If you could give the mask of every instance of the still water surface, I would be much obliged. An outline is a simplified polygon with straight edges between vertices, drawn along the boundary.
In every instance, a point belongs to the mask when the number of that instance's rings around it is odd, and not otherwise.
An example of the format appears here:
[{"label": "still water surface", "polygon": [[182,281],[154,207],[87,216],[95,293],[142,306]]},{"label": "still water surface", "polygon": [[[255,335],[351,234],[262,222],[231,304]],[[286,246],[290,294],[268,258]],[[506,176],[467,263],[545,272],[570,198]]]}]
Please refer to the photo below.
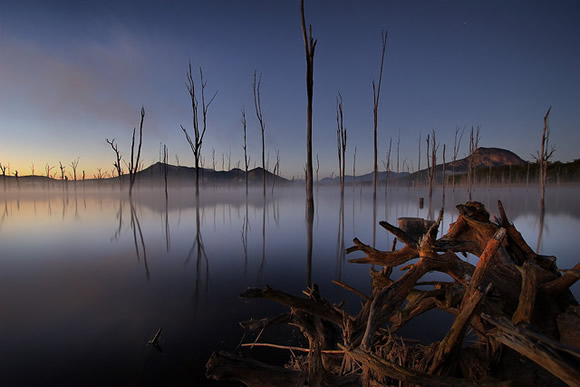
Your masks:
[{"label": "still water surface", "polygon": [[[376,248],[389,250],[393,239],[379,225],[373,230],[372,192],[347,187],[342,211],[337,187],[321,187],[316,194],[312,262],[308,263],[304,189],[276,189],[264,202],[261,191],[251,192],[247,202],[244,192],[225,189],[202,191],[199,207],[190,189],[170,190],[168,202],[162,190],[136,192],[132,201],[119,192],[74,190],[46,192],[3,192],[0,201],[0,377],[3,385],[195,385],[210,384],[204,379],[205,363],[213,350],[235,350],[243,336],[239,321],[275,315],[286,309],[262,300],[243,301],[237,295],[247,287],[267,285],[298,295],[310,279],[319,285],[323,296],[333,302],[346,301],[345,307],[353,313],[359,309],[360,300],[330,282],[337,278],[368,294],[370,286],[367,266],[347,263],[343,252],[355,236],[371,245],[374,232]],[[540,224],[538,190],[522,188],[476,191],[474,199],[484,203],[492,215],[497,214],[497,199],[502,199],[509,217],[535,251],[557,256],[560,269],[576,265],[580,224],[579,187],[568,187],[550,191],[542,228]],[[396,218],[406,216],[430,217],[428,199],[421,210],[418,205],[424,191],[397,188],[378,194],[376,218],[396,224]],[[435,310],[418,319],[400,333],[424,341],[439,340],[452,318]],[[444,229],[458,216],[454,206],[465,201],[465,190],[447,190]],[[287,344],[301,336],[274,332],[264,336],[266,341]],[[146,344],[159,328],[164,328],[160,340],[162,352]],[[442,203],[440,193],[435,194],[430,211],[436,215]],[[577,299],[580,294],[578,283],[572,289]],[[428,278],[445,278],[441,274],[429,273]]]}]

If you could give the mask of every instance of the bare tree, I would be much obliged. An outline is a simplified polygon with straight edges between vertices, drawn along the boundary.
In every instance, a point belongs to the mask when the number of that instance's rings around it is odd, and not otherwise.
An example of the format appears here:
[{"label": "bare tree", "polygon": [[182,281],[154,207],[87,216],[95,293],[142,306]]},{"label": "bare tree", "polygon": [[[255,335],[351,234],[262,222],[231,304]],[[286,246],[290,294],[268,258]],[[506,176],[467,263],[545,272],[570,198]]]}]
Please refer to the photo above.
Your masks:
[{"label": "bare tree", "polygon": [[400,156],[400,130],[398,131],[397,144],[397,176],[400,172],[399,166]]},{"label": "bare tree", "polygon": [[455,172],[457,157],[459,153],[462,137],[464,133],[465,127],[461,128],[458,125],[455,130],[454,144],[453,153],[453,162],[452,171],[453,175],[452,178],[453,192],[455,192]]},{"label": "bare tree", "polygon": [[316,160],[317,164],[316,171],[316,182],[317,190],[318,192],[319,177],[318,172],[319,174],[319,168],[320,166],[318,154],[316,154]]},{"label": "bare tree", "polygon": [[71,165],[73,172],[73,178],[75,182],[77,179],[77,173],[76,173],[78,165],[80,158],[81,157],[77,157],[77,159],[72,161],[70,165]]},{"label": "bare tree", "polygon": [[123,174],[122,166],[121,164],[122,156],[119,150],[118,151],[118,146],[119,145],[115,144],[115,139],[113,138],[112,140],[106,139],[106,142],[110,145],[112,149],[115,153],[116,159],[113,165],[116,169],[119,180],[121,183],[121,177]]},{"label": "bare tree", "polygon": [[192,119],[194,135],[194,141],[191,137],[186,129],[181,124],[180,126],[185,135],[194,155],[195,160],[196,180],[196,196],[199,196],[199,172],[201,156],[201,150],[203,142],[203,138],[206,132],[207,126],[207,114],[209,107],[217,95],[217,90],[207,103],[205,100],[205,90],[207,82],[204,82],[202,69],[200,67],[200,78],[202,105],[202,128],[200,128],[198,108],[198,101],[196,95],[195,83],[193,79],[191,62],[190,60],[188,68],[186,87],[191,99],[193,117]]},{"label": "bare tree", "polygon": [[31,164],[31,175],[34,176],[35,176],[35,167],[33,161]]},{"label": "bare tree", "polygon": [[[243,128],[243,142],[245,173],[245,183],[246,197],[248,194],[248,169],[249,161],[247,153],[247,127],[246,114],[245,107],[241,110],[242,116],[242,120],[241,120]],[[215,164],[215,160],[214,159],[214,164]]]},{"label": "bare tree", "polygon": [[356,145],[354,150],[353,157],[353,174],[352,179],[353,191],[354,193],[354,189],[356,178],[356,156],[357,148]]},{"label": "bare tree", "polygon": [[60,161],[59,160],[59,165],[61,172],[61,180],[65,180],[66,166],[63,166],[62,162]]},{"label": "bare tree", "polygon": [[307,66],[306,78],[308,103],[307,106],[307,158],[305,175],[306,185],[307,207],[307,214],[309,222],[309,231],[308,235],[312,235],[312,222],[314,214],[313,181],[312,143],[312,115],[313,93],[314,56],[317,40],[312,38],[312,26],[310,25],[307,33],[305,18],[304,7],[304,0],[301,0],[301,22],[305,51]]},{"label": "bare tree", "polygon": [[341,191],[341,195],[344,195],[345,169],[347,131],[343,124],[342,96],[339,91],[337,99],[337,114],[336,118],[337,122],[337,146],[338,154],[339,172],[339,176]]},{"label": "bare tree", "polygon": [[167,206],[168,194],[168,149],[166,144],[163,144],[162,149],[162,156],[161,154],[164,179],[165,196],[166,200],[166,204]]},{"label": "bare tree", "polygon": [[97,174],[93,175],[94,178],[98,180],[102,180],[105,176],[105,175],[102,170],[102,168],[97,168]]},{"label": "bare tree", "polygon": [[136,157],[135,156],[135,140],[136,128],[133,129],[131,145],[131,153],[130,162],[128,165],[130,179],[129,194],[131,197],[134,184],[136,179],[136,175],[140,167],[140,159],[142,144],[143,125],[145,113],[144,107],[142,105],[140,113],[141,115],[139,130],[139,142]]},{"label": "bare tree", "polygon": [[385,169],[386,173],[385,180],[385,193],[387,192],[388,186],[389,173],[391,168],[391,159],[392,141],[392,137],[390,137],[389,142],[389,146],[387,150],[386,156],[386,160],[384,161],[383,162]]},{"label": "bare tree", "polygon": [[418,184],[420,184],[420,179],[421,161],[421,134],[419,134],[418,145],[418,163],[417,176]]},{"label": "bare tree", "polygon": [[377,156],[378,152],[378,138],[377,134],[378,120],[378,111],[382,78],[384,61],[384,57],[386,49],[386,45],[388,33],[384,30],[381,34],[382,42],[381,60],[380,64],[379,79],[378,84],[375,88],[375,83],[374,79],[372,83],[373,95],[373,111],[374,133],[374,162],[373,185],[373,197],[376,202],[376,188],[377,184],[378,164],[378,160]]},{"label": "bare tree", "polygon": [[432,131],[431,139],[428,133],[427,138],[427,164],[429,183],[429,199],[433,198],[432,197],[433,185],[433,181],[436,174],[436,170],[437,152],[439,145],[436,140],[436,134],[434,128]]},{"label": "bare tree", "polygon": [[266,174],[265,151],[265,123],[263,117],[261,106],[260,92],[261,82],[261,73],[258,80],[256,71],[254,71],[253,80],[253,93],[255,110],[258,121],[260,125],[261,132],[262,146],[262,157],[263,195],[266,196]]},{"label": "bare tree", "polygon": [[272,195],[274,192],[274,188],[276,180],[276,177],[280,175],[280,160],[279,151],[280,150],[276,149],[276,162],[273,169],[273,175],[274,175],[272,179]]},{"label": "bare tree", "polygon": [[446,177],[446,170],[445,172],[446,166],[446,161],[445,157],[446,149],[446,144],[443,144],[443,152],[442,157],[443,161],[442,170],[442,207],[445,208],[445,195]]},{"label": "bare tree", "polygon": [[541,150],[537,153],[536,160],[539,165],[539,177],[541,188],[541,208],[543,212],[545,205],[545,186],[547,178],[547,171],[548,163],[550,159],[555,151],[553,145],[549,151],[549,141],[550,131],[548,119],[551,111],[551,105],[544,117],[544,125],[542,135]]},{"label": "bare tree", "polygon": [[475,163],[475,154],[478,148],[479,138],[479,127],[477,127],[476,132],[474,137],[474,128],[472,127],[471,129],[469,150],[468,171],[467,179],[468,181],[468,197],[470,202],[472,199],[472,190],[474,181]]},{"label": "bare tree", "polygon": [[5,164],[0,163],[0,171],[2,172],[2,176],[6,176],[7,165]]}]

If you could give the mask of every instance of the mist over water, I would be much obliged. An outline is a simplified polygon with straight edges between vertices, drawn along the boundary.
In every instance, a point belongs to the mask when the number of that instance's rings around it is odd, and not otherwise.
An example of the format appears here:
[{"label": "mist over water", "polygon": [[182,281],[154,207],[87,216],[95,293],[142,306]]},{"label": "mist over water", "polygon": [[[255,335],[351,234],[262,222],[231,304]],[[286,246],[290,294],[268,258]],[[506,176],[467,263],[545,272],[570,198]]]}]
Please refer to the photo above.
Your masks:
[{"label": "mist over water", "polygon": [[[299,296],[310,278],[319,285],[322,296],[332,302],[346,301],[345,308],[354,313],[361,305],[357,297],[330,282],[338,279],[366,293],[370,291],[369,265],[350,264],[345,260],[362,256],[358,253],[343,255],[354,237],[370,245],[375,231],[375,248],[389,251],[394,238],[379,226],[373,227],[372,192],[367,188],[346,186],[342,205],[338,186],[315,188],[312,262],[308,266],[304,186],[277,186],[263,198],[261,188],[252,188],[246,200],[245,190],[225,187],[203,189],[198,202],[191,187],[173,187],[167,194],[159,187],[136,190],[131,199],[117,188],[78,188],[28,189],[11,187],[0,195],[0,370],[5,385],[144,385],[188,385],[204,383],[205,362],[213,350],[234,350],[244,335],[238,321],[277,315],[287,309],[264,300],[243,301],[237,295],[246,288],[269,286]],[[492,217],[497,214],[497,200],[501,198],[509,218],[534,250],[557,257],[558,268],[567,269],[577,263],[577,239],[580,223],[579,186],[548,188],[545,214],[541,223],[538,188],[475,189],[473,199],[484,203]],[[395,225],[398,217],[436,217],[442,205],[441,190],[436,190],[430,205],[426,191],[394,187],[377,194],[376,221],[385,220]],[[440,340],[453,317],[435,311],[426,314],[398,333],[424,341]],[[466,202],[466,188],[447,189],[443,232],[458,217],[455,205]],[[275,330],[262,336],[264,341],[286,344],[300,339],[300,334],[291,335],[288,330]],[[163,328],[159,350],[146,344],[159,328]],[[429,273],[424,279],[444,279],[444,274]],[[571,288],[577,299],[580,294],[578,283]],[[419,197],[425,198],[424,208],[419,208]],[[395,268],[393,275],[396,279],[403,273]],[[466,258],[476,264],[475,257]]]}]

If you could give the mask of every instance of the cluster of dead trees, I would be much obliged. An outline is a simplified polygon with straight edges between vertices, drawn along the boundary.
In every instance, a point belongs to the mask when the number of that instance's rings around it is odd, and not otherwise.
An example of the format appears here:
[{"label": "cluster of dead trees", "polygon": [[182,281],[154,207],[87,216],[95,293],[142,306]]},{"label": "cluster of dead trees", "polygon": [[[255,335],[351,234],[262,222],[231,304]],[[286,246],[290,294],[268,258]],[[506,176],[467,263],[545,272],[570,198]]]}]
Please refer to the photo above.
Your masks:
[{"label": "cluster of dead trees", "polygon": [[[477,201],[458,206],[459,216],[442,237],[437,238],[443,211],[436,222],[415,218],[399,218],[398,227],[383,221],[380,225],[397,237],[391,251],[379,251],[356,239],[346,253],[362,252],[366,255],[349,262],[382,266],[381,270],[371,269],[372,291],[366,294],[344,283],[334,282],[359,296],[362,306],[357,314],[350,314],[341,306],[325,300],[314,284],[304,292],[304,297],[298,297],[269,287],[248,289],[240,295],[245,298],[264,298],[289,307],[289,312],[275,317],[240,323],[247,330],[259,331],[277,324],[288,324],[304,333],[308,346],[289,346],[258,341],[242,344],[241,348],[264,346],[291,351],[291,360],[285,367],[262,363],[238,353],[214,352],[207,364],[207,377],[218,380],[234,380],[248,385],[373,386],[391,385],[398,382],[408,385],[559,385],[563,382],[572,386],[580,384],[580,308],[569,288],[580,276],[580,264],[569,270],[558,270],[555,257],[535,254],[508,218],[500,201],[498,217],[491,221],[488,211]],[[441,341],[427,345],[415,344],[397,336],[397,331],[418,316],[436,308],[454,316],[455,320]],[[434,271],[447,274],[451,280],[420,282],[424,274]],[[396,281],[391,278],[393,268],[402,265],[406,273]],[[469,254],[480,257],[476,266],[461,257]],[[465,340],[467,333],[475,339],[472,344]],[[397,240],[405,245],[396,250]]]}]

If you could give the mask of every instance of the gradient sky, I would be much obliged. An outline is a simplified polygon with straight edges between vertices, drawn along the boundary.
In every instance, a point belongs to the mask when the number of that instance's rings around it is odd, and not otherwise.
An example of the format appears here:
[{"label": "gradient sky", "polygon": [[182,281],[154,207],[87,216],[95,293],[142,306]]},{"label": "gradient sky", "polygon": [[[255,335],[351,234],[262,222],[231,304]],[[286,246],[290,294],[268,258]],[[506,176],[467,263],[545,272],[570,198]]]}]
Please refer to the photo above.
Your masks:
[{"label": "gradient sky", "polygon": [[[128,1],[0,0],[0,161],[23,175],[30,174],[32,162],[38,175],[49,165],[68,164],[80,156],[79,169],[92,176],[98,166],[110,171],[114,155],[104,138],[116,138],[124,155],[128,156],[132,128],[138,125],[140,105],[145,105],[144,152],[145,165],[158,161],[161,142],[168,145],[172,163],[193,166],[193,155],[178,125],[191,128],[191,105],[185,84],[188,59],[195,69],[203,67],[208,93],[220,90],[209,112],[207,133],[202,150],[206,167],[212,167],[212,148],[220,170],[222,155],[231,153],[231,168],[242,158],[241,107],[247,109],[251,168],[260,158],[260,133],[253,107],[251,82],[254,70],[262,73],[262,108],[266,124],[266,147],[273,167],[276,150],[280,152],[282,176],[302,176],[306,150],[306,104],[305,63],[298,0]],[[417,169],[418,137],[422,135],[423,168],[426,133],[435,128],[439,141],[447,144],[447,160],[451,159],[455,126],[481,126],[480,146],[508,148],[527,160],[539,149],[543,117],[548,107],[553,104],[550,121],[556,160],[569,161],[580,158],[580,2],[574,1],[368,1],[306,0],[306,14],[318,42],[315,58],[314,120],[313,137],[314,154],[319,154],[321,177],[336,171],[336,94],[341,91],[344,101],[344,120],[348,131],[347,170],[352,173],[353,150],[357,147],[357,174],[372,171],[372,80],[378,78],[381,29],[389,32],[379,113],[379,156],[384,160],[389,138],[400,136],[401,158]],[[460,156],[467,154],[468,133],[464,135]]]}]

